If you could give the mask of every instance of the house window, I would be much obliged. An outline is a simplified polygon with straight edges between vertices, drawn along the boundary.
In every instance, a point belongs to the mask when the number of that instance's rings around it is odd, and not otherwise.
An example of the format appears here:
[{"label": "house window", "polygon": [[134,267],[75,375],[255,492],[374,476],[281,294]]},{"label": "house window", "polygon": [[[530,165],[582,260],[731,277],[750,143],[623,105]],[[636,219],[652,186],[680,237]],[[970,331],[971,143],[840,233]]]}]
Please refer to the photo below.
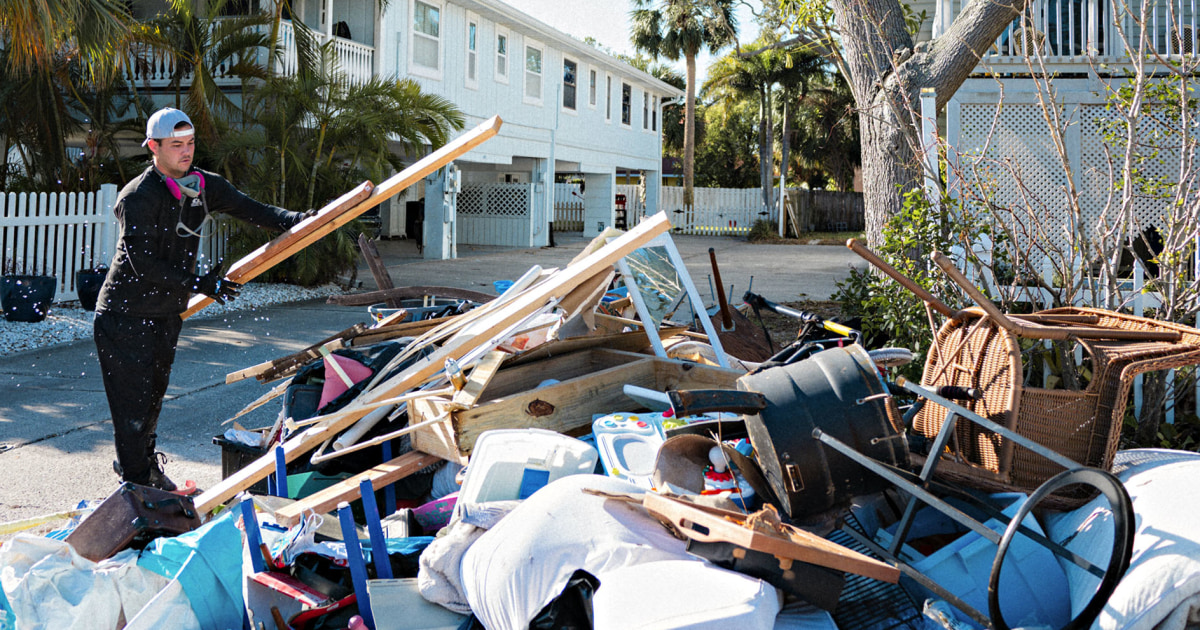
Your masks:
[{"label": "house window", "polygon": [[606,109],[605,118],[607,123],[612,121],[612,90],[613,84],[612,77],[606,74],[606,87],[605,91]]},{"label": "house window", "polygon": [[507,34],[498,32],[496,42],[496,51],[495,76],[496,80],[504,83],[508,83],[508,45],[509,43]]},{"label": "house window", "polygon": [[626,126],[631,126],[632,108],[632,90],[630,84],[622,83],[621,88],[621,123]]},{"label": "house window", "polygon": [[649,94],[643,91],[643,116],[642,120],[643,124],[643,130],[649,130]]},{"label": "house window", "polygon": [[540,48],[530,45],[525,46],[525,100],[530,102],[541,103],[542,99],[542,58],[543,52]]},{"label": "house window", "polygon": [[658,96],[653,96],[651,103],[651,130],[657,132],[658,124],[658,115],[659,107]]},{"label": "house window", "polygon": [[440,71],[440,7],[416,0],[414,4],[413,32],[412,43],[412,60],[416,67],[435,72]]},{"label": "house window", "polygon": [[577,62],[564,58],[563,69],[563,83],[562,106],[567,109],[576,110],[577,68]]},{"label": "house window", "polygon": [[594,68],[589,71],[589,106],[593,108],[597,105],[597,72]]},{"label": "house window", "polygon": [[468,86],[477,86],[477,42],[478,26],[477,22],[469,19],[467,29],[466,81]]}]

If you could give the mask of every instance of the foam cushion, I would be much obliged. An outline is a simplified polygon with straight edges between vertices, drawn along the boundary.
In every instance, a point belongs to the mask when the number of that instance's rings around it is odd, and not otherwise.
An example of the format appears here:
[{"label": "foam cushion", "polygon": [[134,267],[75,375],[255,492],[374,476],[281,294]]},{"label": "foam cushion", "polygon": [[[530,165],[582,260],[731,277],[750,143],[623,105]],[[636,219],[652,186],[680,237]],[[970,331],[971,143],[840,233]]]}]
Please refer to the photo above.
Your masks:
[{"label": "foam cushion", "polygon": [[611,572],[631,565],[667,560],[695,560],[685,551],[685,543],[671,536],[665,528],[640,508],[618,501],[583,493],[585,487],[614,492],[642,493],[642,489],[625,481],[597,475],[572,475],[557,480],[537,491],[473,543],[463,556],[461,566],[463,589],[470,607],[485,627],[495,629],[525,629],[543,607],[560,594],[575,570],[581,569],[596,577],[602,584],[596,593],[606,590]]},{"label": "foam cushion", "polygon": [[348,386],[330,363],[330,359],[335,360],[352,382],[356,384],[364,380],[372,375],[372,371],[361,363],[350,358],[332,354],[324,359],[325,365],[325,377],[318,409],[322,408],[327,404],[348,390]]},{"label": "foam cushion", "polygon": [[724,570],[700,560],[667,560],[627,566],[607,573],[593,599],[595,630],[662,630],[687,628],[697,630],[768,630],[774,627],[780,604],[776,588],[762,581],[739,573]]},{"label": "foam cushion", "polygon": [[[1137,521],[1131,566],[1093,625],[1093,630],[1182,630],[1190,619],[1200,617],[1200,521],[1194,513],[1200,502],[1200,454],[1158,449],[1138,449],[1118,453],[1114,468],[1132,499]],[[1100,566],[1106,566],[1112,547],[1112,516],[1107,501],[1101,496],[1076,510],[1047,519],[1047,529],[1052,539],[1058,541],[1070,540],[1065,546]],[[1077,614],[1092,596],[1099,580],[1068,562],[1059,560],[1067,574],[1072,600],[1072,613]]]}]

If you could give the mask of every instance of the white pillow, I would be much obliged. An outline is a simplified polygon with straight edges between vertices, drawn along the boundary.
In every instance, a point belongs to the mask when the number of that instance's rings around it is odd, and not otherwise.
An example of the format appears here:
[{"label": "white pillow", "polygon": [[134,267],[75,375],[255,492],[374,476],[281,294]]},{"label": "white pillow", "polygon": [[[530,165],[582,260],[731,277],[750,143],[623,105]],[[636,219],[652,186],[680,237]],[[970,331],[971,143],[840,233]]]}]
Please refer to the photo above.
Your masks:
[{"label": "white pillow", "polygon": [[[1092,626],[1093,630],[1183,630],[1189,618],[1196,620],[1200,614],[1200,520],[1196,511],[1200,503],[1200,454],[1158,449],[1139,449],[1118,453],[1114,469],[1131,496],[1136,517],[1136,529],[1131,566]],[[1112,547],[1112,515],[1106,499],[1100,496],[1077,510],[1047,518],[1047,529],[1052,539],[1060,542],[1067,540],[1067,547],[1100,567],[1106,567]],[[1067,574],[1072,600],[1072,615],[1077,614],[1092,597],[1099,580],[1068,561],[1059,560]]]},{"label": "white pillow", "polygon": [[610,571],[593,598],[595,630],[672,630],[679,629],[702,630],[772,630],[781,606],[778,594],[774,587],[758,579],[719,568],[702,560],[669,560],[634,565]]},{"label": "white pillow", "polygon": [[561,593],[575,570],[582,569],[600,580],[598,592],[605,589],[607,577],[612,571],[637,564],[665,560],[691,560],[685,549],[685,543],[671,536],[666,529],[641,508],[581,492],[586,487],[615,492],[642,493],[642,489],[622,480],[596,475],[572,475],[553,482],[536,492],[473,543],[462,558],[461,569],[464,590],[471,609],[489,630],[524,630],[541,609]]}]

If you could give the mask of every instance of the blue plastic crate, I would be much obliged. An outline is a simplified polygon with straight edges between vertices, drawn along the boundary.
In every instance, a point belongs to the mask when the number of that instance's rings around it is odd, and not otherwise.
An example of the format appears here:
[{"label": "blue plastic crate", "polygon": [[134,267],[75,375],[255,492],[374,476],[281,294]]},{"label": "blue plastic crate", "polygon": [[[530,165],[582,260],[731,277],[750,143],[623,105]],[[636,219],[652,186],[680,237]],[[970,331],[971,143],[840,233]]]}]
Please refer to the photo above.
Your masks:
[{"label": "blue plastic crate", "polygon": [[[1000,580],[1001,609],[1009,626],[1038,625],[1061,627],[1070,620],[1070,598],[1065,574],[1051,551],[1019,534],[1011,544],[1004,563]],[[997,546],[976,533],[965,531],[956,539],[926,557],[906,544],[901,554],[913,567],[976,609],[987,615],[988,582]],[[919,512],[908,538],[911,542],[926,536],[964,530],[961,526],[932,508],[926,507]],[[1028,497],[1020,493],[1001,493],[988,498],[1011,519]],[[918,600],[938,596],[907,578],[903,583]],[[1002,534],[1008,523],[990,519],[983,522],[987,527]],[[1022,523],[1031,530],[1044,533],[1036,519],[1030,514]],[[886,548],[892,540],[891,531],[881,530],[875,536]],[[960,620],[970,622],[963,614]]]}]

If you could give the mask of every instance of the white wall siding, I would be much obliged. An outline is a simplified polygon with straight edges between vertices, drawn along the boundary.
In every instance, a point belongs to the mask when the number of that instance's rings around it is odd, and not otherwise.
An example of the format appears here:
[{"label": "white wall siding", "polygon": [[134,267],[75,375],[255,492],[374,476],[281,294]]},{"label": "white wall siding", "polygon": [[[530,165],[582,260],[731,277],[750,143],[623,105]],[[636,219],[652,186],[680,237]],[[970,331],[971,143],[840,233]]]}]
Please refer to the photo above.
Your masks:
[{"label": "white wall siding", "polygon": [[[564,50],[531,34],[518,23],[503,23],[498,27],[508,35],[508,82],[496,81],[496,47],[497,23],[487,16],[470,15],[477,21],[477,88],[466,82],[466,41],[468,10],[461,5],[445,2],[440,16],[442,72],[441,79],[413,76],[423,89],[449,99],[467,115],[469,126],[497,114],[505,121],[499,136],[480,148],[478,158],[489,163],[508,163],[516,156],[550,157],[552,132],[556,160],[581,164],[589,169],[608,170],[618,167],[653,170],[660,169],[659,132],[642,129],[641,95],[649,86],[615,63],[608,67],[574,51],[565,53],[578,64],[576,110],[572,112],[561,109],[561,94]],[[380,74],[387,76],[411,76],[408,57],[412,0],[395,0],[383,13],[379,46]],[[542,48],[542,104],[525,103],[525,45],[531,41]],[[633,85],[633,120],[630,129],[619,125],[620,96],[619,87],[621,80]],[[605,123],[605,73],[614,74],[614,121]],[[598,70],[597,105],[593,108],[588,105],[588,81],[590,69]],[[665,95],[652,91],[660,101]]]}]

